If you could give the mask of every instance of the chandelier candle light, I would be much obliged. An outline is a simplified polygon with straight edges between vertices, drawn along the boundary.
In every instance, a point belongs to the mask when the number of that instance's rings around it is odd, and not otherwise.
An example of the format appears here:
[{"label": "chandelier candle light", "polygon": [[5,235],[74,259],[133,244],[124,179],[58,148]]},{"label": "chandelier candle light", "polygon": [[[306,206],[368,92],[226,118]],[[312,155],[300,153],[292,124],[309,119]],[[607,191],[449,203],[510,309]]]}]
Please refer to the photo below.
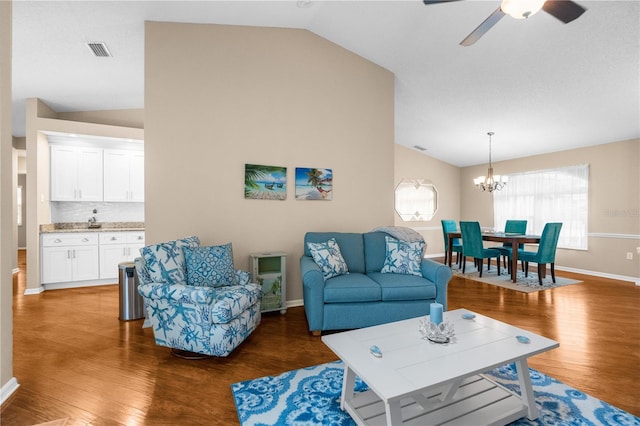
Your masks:
[{"label": "chandelier candle light", "polygon": [[494,175],[493,172],[491,157],[491,139],[495,132],[488,132],[489,140],[489,164],[488,171],[486,176],[480,176],[474,179],[474,183],[476,186],[484,191],[492,192],[495,190],[500,190],[507,184],[508,178],[505,176],[498,175]]}]

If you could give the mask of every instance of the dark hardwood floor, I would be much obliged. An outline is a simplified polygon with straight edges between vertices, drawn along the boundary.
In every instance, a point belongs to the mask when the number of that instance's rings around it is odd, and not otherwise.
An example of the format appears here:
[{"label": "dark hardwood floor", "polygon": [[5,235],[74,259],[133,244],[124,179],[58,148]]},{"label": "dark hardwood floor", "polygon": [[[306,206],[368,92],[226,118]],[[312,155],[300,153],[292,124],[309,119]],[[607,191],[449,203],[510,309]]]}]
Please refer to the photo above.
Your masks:
[{"label": "dark hardwood floor", "polygon": [[[230,389],[231,383],[331,361],[338,359],[318,338],[309,335],[303,307],[290,308],[285,315],[266,313],[259,328],[229,357],[190,361],[172,357],[168,349],[154,345],[151,329],[142,329],[142,320],[126,322],[118,321],[118,285],[51,291],[24,297],[25,279],[24,251],[20,253],[20,273],[14,275],[14,374],[20,385],[13,397],[2,406],[1,425],[29,425],[69,417],[68,425],[158,425],[239,424]],[[454,277],[449,286],[449,309],[464,307],[559,341],[561,347],[529,359],[531,366],[595,397],[640,416],[640,287],[630,283],[557,271],[558,275],[584,280],[581,284],[528,294]]]}]

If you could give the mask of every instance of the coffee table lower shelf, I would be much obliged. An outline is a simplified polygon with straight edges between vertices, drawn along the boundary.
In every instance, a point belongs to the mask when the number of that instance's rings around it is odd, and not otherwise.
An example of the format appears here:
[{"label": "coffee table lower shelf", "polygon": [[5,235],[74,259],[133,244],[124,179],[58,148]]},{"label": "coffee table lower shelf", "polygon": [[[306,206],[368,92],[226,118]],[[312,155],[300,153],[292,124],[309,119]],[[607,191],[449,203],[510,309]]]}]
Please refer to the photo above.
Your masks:
[{"label": "coffee table lower shelf", "polygon": [[[430,393],[420,393],[414,397],[407,397],[400,401],[403,425],[503,425],[510,423],[527,415],[527,407],[519,396],[482,375],[475,375],[464,380],[450,401],[441,401],[441,391],[434,391]],[[385,403],[371,390],[359,393],[355,393],[352,400],[346,400],[344,408],[359,425],[386,425]],[[415,401],[422,400],[422,405]]]}]

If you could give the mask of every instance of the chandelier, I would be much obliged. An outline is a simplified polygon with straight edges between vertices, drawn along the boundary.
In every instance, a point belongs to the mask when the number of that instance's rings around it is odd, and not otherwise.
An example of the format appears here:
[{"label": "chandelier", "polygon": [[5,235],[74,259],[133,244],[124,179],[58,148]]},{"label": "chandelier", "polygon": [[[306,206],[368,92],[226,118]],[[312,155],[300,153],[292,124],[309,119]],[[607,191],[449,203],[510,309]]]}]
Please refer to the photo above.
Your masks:
[{"label": "chandelier", "polygon": [[506,185],[508,180],[507,176],[495,175],[494,176],[493,171],[491,157],[491,139],[495,132],[488,132],[489,140],[489,164],[488,171],[486,176],[480,176],[474,179],[474,183],[477,187],[483,191],[493,192],[495,190],[500,190]]}]

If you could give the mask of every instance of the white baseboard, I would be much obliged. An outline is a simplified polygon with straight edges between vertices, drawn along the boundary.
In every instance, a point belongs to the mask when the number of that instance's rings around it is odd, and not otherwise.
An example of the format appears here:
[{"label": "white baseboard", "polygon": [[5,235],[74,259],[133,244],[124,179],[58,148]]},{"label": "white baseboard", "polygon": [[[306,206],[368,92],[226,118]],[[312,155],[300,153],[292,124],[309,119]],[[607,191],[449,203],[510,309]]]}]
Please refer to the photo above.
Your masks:
[{"label": "white baseboard", "polygon": [[594,276],[605,278],[613,279],[623,281],[627,281],[635,283],[636,286],[640,286],[640,278],[636,278],[628,276],[624,276],[615,274],[611,274],[602,272],[585,270],[567,267],[563,267],[556,265],[556,270],[559,270]]},{"label": "white baseboard", "polygon": [[41,286],[37,288],[26,288],[24,294],[25,295],[36,295],[41,293],[45,290],[43,286]]},{"label": "white baseboard", "polygon": [[286,307],[288,308],[295,307],[304,306],[304,304],[303,299],[298,299],[296,300],[290,300],[286,301]]},{"label": "white baseboard", "polygon": [[8,382],[4,384],[0,390],[0,404],[4,404],[5,401],[12,395],[13,395],[20,385],[15,377],[12,377]]},{"label": "white baseboard", "polygon": [[53,290],[74,288],[87,287],[97,286],[112,285],[118,285],[118,283],[113,281],[113,279],[106,279],[102,280],[81,281],[73,282],[51,283],[43,284],[39,287],[34,289],[29,288],[25,289],[24,295],[32,295],[39,294],[46,290]]},{"label": "white baseboard", "polygon": [[19,268],[15,268],[12,270],[12,274],[14,274],[19,273],[20,269]]},{"label": "white baseboard", "polygon": [[73,282],[51,283],[43,284],[44,290],[51,290],[64,289],[86,287],[98,286],[111,285],[118,285],[117,278],[115,283],[113,279],[104,279],[102,280],[79,281]]}]

